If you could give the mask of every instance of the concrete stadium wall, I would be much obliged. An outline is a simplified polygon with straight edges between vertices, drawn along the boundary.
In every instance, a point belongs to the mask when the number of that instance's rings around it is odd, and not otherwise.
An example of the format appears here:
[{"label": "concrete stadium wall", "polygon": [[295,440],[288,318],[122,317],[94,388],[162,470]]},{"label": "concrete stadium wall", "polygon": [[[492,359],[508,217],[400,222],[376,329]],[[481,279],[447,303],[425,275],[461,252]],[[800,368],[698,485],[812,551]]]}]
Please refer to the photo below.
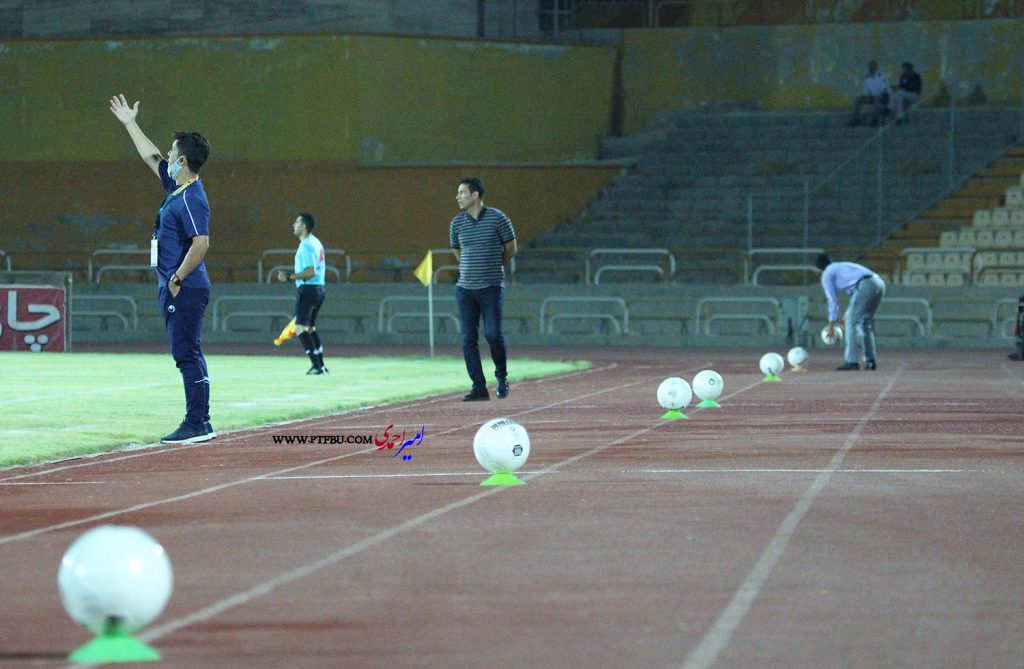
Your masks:
[{"label": "concrete stadium wall", "polygon": [[598,140],[610,127],[616,53],[615,48],[501,43],[463,40],[339,35],[335,36],[0,42],[0,79],[6,83],[0,103],[0,203],[0,245],[20,268],[82,269],[90,250],[113,245],[145,246],[161,193],[124,130],[107,109],[110,95],[123,91],[131,101],[141,98],[140,125],[161,149],[169,148],[172,131],[197,129],[210,139],[213,153],[203,173],[214,214],[214,253],[250,258],[262,248],[291,245],[289,226],[297,211],[310,210],[324,221],[323,238],[334,247],[392,250],[447,246],[447,222],[455,212],[454,195],[458,179],[471,173],[485,179],[490,203],[509,212],[523,241],[574,215],[618,172],[615,165],[593,166]]},{"label": "concrete stadium wall", "polygon": [[6,85],[0,100],[0,143],[3,162],[138,159],[130,141],[107,109],[110,95],[123,92],[131,101],[141,99],[140,124],[162,150],[175,129],[197,129],[211,140],[214,160],[348,160],[368,164],[407,163],[545,163],[595,158],[599,137],[607,133],[611,121],[616,49],[610,48],[417,38],[336,35],[326,36],[0,42],[0,77]]},{"label": "concrete stadium wall", "polygon": [[272,33],[351,32],[523,39],[538,36],[538,0],[345,0],[292,0],[281,2],[266,0],[220,0],[213,2],[186,0],[171,3],[164,0],[76,0],[72,1],[6,0],[0,3],[0,37],[86,37],[122,35],[245,34]]},{"label": "concrete stadium wall", "polygon": [[[328,247],[343,247],[358,256],[360,251],[394,254],[411,263],[429,248],[448,248],[448,223],[458,210],[454,199],[459,179],[470,174],[481,177],[487,190],[486,202],[508,213],[522,245],[554,225],[575,216],[620,169],[613,165],[527,166],[392,167],[363,168],[344,161],[211,161],[201,172],[212,210],[211,243],[208,264],[216,280],[254,280],[256,262],[262,249],[295,246],[290,226],[298,211],[311,211],[318,219],[317,233]],[[137,156],[133,159],[100,161],[0,163],[0,192],[18,196],[0,198],[0,249],[10,253],[15,269],[72,270],[83,281],[90,253],[99,248],[146,247],[163,192],[157,180]]]},{"label": "concrete stadium wall", "polygon": [[983,20],[979,21],[908,21],[891,23],[760,26],[625,31],[623,39],[622,84],[623,131],[628,134],[647,128],[662,112],[689,109],[712,104],[744,104],[769,109],[846,109],[860,92],[867,61],[875,57],[890,80],[898,80],[901,62],[910,60],[924,77],[924,104],[932,104],[943,88],[957,101],[967,100],[980,91],[990,103],[1020,105],[1024,94],[1024,20]]}]

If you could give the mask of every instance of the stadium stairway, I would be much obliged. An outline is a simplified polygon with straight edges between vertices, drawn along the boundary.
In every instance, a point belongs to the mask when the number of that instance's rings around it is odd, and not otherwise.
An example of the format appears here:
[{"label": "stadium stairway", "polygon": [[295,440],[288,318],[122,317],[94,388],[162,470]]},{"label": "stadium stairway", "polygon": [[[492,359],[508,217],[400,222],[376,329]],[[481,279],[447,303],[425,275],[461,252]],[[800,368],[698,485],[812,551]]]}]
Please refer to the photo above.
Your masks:
[{"label": "stadium stairway", "polygon": [[[884,237],[896,230],[909,241],[925,237],[994,197],[982,184],[962,186],[953,204],[935,205],[949,190],[949,155],[953,155],[953,175],[976,174],[1016,139],[1020,110],[1013,108],[956,109],[956,134],[950,147],[948,109],[918,109],[906,125],[887,128],[883,139],[883,204],[877,202],[879,141],[872,141],[877,129],[846,126],[846,112],[679,112],[664,115],[654,127],[629,138],[607,138],[602,144],[602,158],[628,159],[630,165],[576,219],[560,225],[530,241],[518,259],[518,281],[579,280],[570,273],[558,273],[559,264],[545,257],[570,254],[576,262],[582,258],[569,250],[600,247],[665,247],[703,269],[684,276],[688,282],[729,283],[738,275],[734,255],[719,250],[743,250],[748,246],[841,248],[861,250],[875,246],[880,236],[876,220],[879,206],[883,208]],[[813,188],[808,209],[810,226],[804,239],[804,188]],[[754,224],[748,230],[748,213]]]},{"label": "stadium stairway", "polygon": [[888,237],[879,248],[869,250],[863,254],[864,263],[879,271],[892,275],[900,270],[903,252],[905,248],[938,246],[942,233],[949,230],[956,230],[970,225],[976,210],[1001,206],[1004,202],[1006,188],[1020,185],[1024,168],[1024,146],[1013,146],[974,174],[956,190],[919,213],[914,219]]}]

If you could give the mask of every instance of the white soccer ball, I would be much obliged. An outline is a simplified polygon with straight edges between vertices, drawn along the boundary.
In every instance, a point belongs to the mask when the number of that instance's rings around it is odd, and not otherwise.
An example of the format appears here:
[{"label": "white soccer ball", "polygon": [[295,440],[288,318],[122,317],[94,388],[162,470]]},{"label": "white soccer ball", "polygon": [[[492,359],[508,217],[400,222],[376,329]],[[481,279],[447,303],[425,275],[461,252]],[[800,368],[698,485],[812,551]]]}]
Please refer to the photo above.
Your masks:
[{"label": "white soccer ball", "polygon": [[677,377],[668,377],[659,386],[657,392],[657,398],[660,405],[664,408],[670,410],[678,410],[688,405],[692,398],[693,392],[688,382],[681,378]]},{"label": "white soccer ball", "polygon": [[836,336],[829,336],[829,330],[827,325],[821,330],[821,340],[827,345],[833,345],[843,340],[844,332],[842,325],[837,325],[834,331]]},{"label": "white soccer ball", "polygon": [[798,346],[790,349],[787,354],[786,359],[791,366],[799,366],[808,360],[808,352],[803,348]]},{"label": "white soccer ball", "polygon": [[712,370],[703,370],[694,377],[692,388],[695,395],[702,400],[710,399],[714,400],[720,396],[724,389],[723,379],[718,373]]},{"label": "white soccer ball", "polygon": [[761,372],[767,376],[773,376],[778,374],[783,370],[785,363],[781,355],[772,351],[763,355],[760,360],[759,365]]},{"label": "white soccer ball", "polygon": [[530,453],[530,439],[524,427],[508,418],[496,418],[482,425],[475,434],[473,445],[475,458],[484,469],[492,473],[514,473],[524,465]]},{"label": "white soccer ball", "polygon": [[162,547],[153,537],[137,527],[105,525],[88,531],[74,541],[63,556],[58,574],[60,597],[65,610],[74,621],[96,634],[111,632],[131,634],[154,621],[164,609],[172,592],[173,580],[171,564]]}]

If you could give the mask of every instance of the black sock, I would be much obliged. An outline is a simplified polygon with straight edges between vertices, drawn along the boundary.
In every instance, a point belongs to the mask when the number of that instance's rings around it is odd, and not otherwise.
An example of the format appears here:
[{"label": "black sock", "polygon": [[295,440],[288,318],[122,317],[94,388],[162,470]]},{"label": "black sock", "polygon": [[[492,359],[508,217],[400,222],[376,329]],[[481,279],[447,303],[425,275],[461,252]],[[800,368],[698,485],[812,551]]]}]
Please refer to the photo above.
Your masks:
[{"label": "black sock", "polygon": [[303,332],[298,335],[306,353],[309,357],[314,367],[319,368],[320,366],[317,362],[316,354],[314,352],[314,348],[312,336],[309,332]]},{"label": "black sock", "polygon": [[317,357],[317,366],[322,368],[324,366],[323,359],[323,346],[317,331],[315,330],[310,332],[314,346],[314,353]]}]

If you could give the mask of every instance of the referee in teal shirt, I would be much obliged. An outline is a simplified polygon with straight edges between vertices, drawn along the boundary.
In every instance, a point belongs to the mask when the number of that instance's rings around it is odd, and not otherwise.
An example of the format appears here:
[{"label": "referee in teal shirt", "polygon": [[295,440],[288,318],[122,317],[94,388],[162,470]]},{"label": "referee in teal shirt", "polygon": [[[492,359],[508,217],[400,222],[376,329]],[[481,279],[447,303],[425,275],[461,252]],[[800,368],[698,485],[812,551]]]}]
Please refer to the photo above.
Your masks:
[{"label": "referee in teal shirt", "polygon": [[325,252],[323,245],[317,237],[311,233],[317,223],[312,214],[301,211],[293,223],[293,232],[300,242],[295,254],[294,273],[288,273],[282,270],[278,272],[278,279],[282,281],[294,281],[296,288],[295,314],[296,332],[312,364],[306,375],[330,374],[323,360],[323,346],[316,328],[316,319],[325,298],[325,277],[326,273]]}]

